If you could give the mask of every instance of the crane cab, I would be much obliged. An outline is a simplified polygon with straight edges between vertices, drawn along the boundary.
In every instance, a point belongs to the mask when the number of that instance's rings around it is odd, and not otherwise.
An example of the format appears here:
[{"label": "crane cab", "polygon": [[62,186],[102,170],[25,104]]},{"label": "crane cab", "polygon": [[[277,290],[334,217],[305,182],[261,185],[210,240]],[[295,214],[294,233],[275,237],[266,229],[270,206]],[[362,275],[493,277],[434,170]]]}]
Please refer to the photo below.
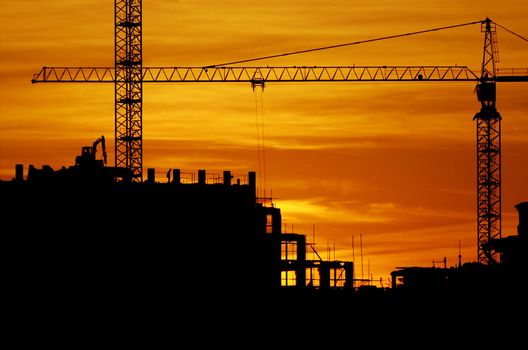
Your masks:
[{"label": "crane cab", "polygon": [[496,87],[495,83],[491,82],[481,82],[483,83],[478,84],[476,88],[477,97],[479,102],[487,104],[494,104],[496,100]]}]

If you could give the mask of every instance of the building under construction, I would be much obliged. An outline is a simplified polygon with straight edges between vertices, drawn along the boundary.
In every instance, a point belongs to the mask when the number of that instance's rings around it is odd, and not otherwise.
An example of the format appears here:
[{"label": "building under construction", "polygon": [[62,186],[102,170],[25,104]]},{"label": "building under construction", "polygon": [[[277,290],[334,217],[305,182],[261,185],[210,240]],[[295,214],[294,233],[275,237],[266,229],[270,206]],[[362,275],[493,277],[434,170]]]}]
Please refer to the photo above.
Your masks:
[{"label": "building under construction", "polygon": [[[48,166],[38,169],[30,165],[25,176],[24,165],[17,165],[13,181],[0,181],[0,191],[5,235],[9,238],[8,269],[9,300],[16,308],[20,323],[26,322],[25,314],[44,330],[51,317],[61,317],[61,327],[77,331],[76,325],[89,326],[91,318],[112,328],[116,319],[125,324],[155,320],[157,327],[166,325],[163,317],[177,317],[183,320],[202,318],[222,324],[225,315],[233,315],[236,325],[248,327],[269,317],[279,317],[291,327],[311,327],[314,320],[347,316],[346,325],[375,321],[377,326],[391,328],[398,325],[391,316],[426,317],[447,315],[464,308],[469,313],[484,315],[488,309],[517,308],[527,303],[518,282],[526,272],[528,202],[519,204],[520,221],[518,235],[490,242],[502,256],[502,262],[496,265],[469,263],[451,268],[402,267],[392,273],[393,289],[384,289],[367,286],[354,288],[353,262],[313,260],[307,259],[307,248],[314,249],[303,234],[282,233],[281,211],[270,202],[256,197],[256,173],[237,175],[227,171],[217,175],[199,169],[197,174],[171,169],[157,182],[155,169],[149,169],[147,180],[143,182],[130,181],[130,170],[107,166],[94,156],[100,139],[92,146],[83,148],[74,165],[55,170]],[[318,329],[335,332],[338,323],[318,324]],[[268,329],[264,334],[277,337],[279,329]]]},{"label": "building under construction", "polygon": [[[127,169],[104,166],[104,159],[96,159],[95,153],[100,139],[90,147],[84,147],[74,166],[55,170],[48,166],[38,169],[30,165],[25,176],[23,165],[17,165],[15,179],[0,182],[6,227],[11,227],[15,242],[17,277],[29,299],[36,293],[43,293],[54,299],[58,294],[67,299],[98,295],[100,301],[108,299],[108,293],[127,295],[131,292],[135,297],[168,294],[206,295],[205,299],[218,297],[279,293],[283,289],[320,291],[331,290],[353,291],[353,262],[309,260],[306,253],[307,242],[305,235],[281,232],[281,212],[271,202],[256,198],[256,172],[237,176],[226,170],[221,175],[209,174],[200,169],[197,175],[171,168],[161,183],[156,181],[154,169],[149,169],[147,181],[141,183],[130,181]],[[65,289],[70,291],[67,296],[61,294]]]}]

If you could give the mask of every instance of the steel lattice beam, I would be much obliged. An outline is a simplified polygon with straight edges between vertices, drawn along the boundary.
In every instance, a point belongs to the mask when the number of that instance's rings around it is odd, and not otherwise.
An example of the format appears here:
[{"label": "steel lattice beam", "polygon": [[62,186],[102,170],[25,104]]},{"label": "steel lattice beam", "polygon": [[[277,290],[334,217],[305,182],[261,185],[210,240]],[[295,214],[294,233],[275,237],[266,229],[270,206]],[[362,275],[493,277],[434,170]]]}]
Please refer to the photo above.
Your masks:
[{"label": "steel lattice beam", "polygon": [[[142,72],[142,82],[253,82],[258,79],[267,82],[316,82],[333,81],[337,82],[350,81],[479,81],[478,75],[466,66],[307,66],[294,66],[268,67],[217,67],[213,68],[195,67],[143,67]],[[107,67],[43,67],[41,71],[34,76],[33,83],[48,82],[91,82],[102,83],[115,81],[114,69]]]},{"label": "steel lattice beam", "polygon": [[[328,66],[306,67],[297,66],[268,67],[218,67],[214,68],[192,67],[142,67],[142,78],[144,83],[159,83],[170,82],[177,83],[188,82],[192,83],[201,82],[244,82],[251,83],[257,79],[262,79],[266,82],[327,82],[394,81],[471,81],[475,82],[482,81],[473,70],[465,66]],[[43,67],[40,72],[34,75],[32,83],[115,83],[115,70],[111,67]],[[520,81],[528,81],[528,70],[505,70],[506,74],[490,77],[489,81],[511,82]]]},{"label": "steel lattice beam", "polygon": [[492,264],[500,261],[500,254],[492,250],[489,245],[490,240],[501,238],[501,117],[494,107],[485,107],[475,116],[477,127],[477,228],[478,250],[478,261],[485,264]]},{"label": "steel lattice beam", "polygon": [[142,69],[142,0],[115,0],[115,62],[113,82],[115,83],[115,166],[124,167],[132,170],[133,176],[133,181],[142,181],[142,175]]}]

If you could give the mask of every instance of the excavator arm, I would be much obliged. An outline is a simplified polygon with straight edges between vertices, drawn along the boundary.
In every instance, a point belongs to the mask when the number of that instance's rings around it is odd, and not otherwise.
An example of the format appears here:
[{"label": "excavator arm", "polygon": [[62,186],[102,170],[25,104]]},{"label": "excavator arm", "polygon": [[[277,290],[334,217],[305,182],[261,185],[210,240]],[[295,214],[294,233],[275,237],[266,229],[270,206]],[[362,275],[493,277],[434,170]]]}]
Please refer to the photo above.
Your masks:
[{"label": "excavator arm", "polygon": [[105,143],[105,139],[103,135],[95,141],[94,142],[92,146],[92,156],[95,161],[96,153],[96,149],[98,144],[100,143],[101,145],[103,157],[103,160],[105,167],[107,163],[107,155]]}]

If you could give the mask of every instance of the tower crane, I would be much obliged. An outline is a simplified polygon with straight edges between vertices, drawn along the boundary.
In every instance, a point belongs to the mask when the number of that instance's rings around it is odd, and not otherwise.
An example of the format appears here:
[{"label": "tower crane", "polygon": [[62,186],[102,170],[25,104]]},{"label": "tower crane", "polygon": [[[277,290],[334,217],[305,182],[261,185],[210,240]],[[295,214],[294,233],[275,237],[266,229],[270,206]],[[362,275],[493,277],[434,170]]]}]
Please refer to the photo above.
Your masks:
[{"label": "tower crane", "polygon": [[115,87],[115,166],[130,169],[133,175],[132,181],[142,181],[142,129],[143,83],[160,82],[185,83],[250,83],[254,86],[272,82],[334,82],[389,81],[411,82],[426,81],[469,81],[477,83],[476,91],[481,108],[474,118],[477,126],[477,223],[478,261],[484,264],[493,264],[500,261],[500,256],[487,245],[490,240],[501,237],[501,117],[495,106],[497,82],[528,82],[528,72],[511,70],[507,76],[496,68],[496,24],[488,18],[482,21],[362,41],[369,42],[480,23],[485,36],[482,68],[479,73],[465,66],[258,66],[241,67],[234,64],[362,43],[358,42],[259,58],[205,67],[142,67],[142,0],[114,0],[115,67],[44,67],[34,77],[32,83],[113,83]]}]

